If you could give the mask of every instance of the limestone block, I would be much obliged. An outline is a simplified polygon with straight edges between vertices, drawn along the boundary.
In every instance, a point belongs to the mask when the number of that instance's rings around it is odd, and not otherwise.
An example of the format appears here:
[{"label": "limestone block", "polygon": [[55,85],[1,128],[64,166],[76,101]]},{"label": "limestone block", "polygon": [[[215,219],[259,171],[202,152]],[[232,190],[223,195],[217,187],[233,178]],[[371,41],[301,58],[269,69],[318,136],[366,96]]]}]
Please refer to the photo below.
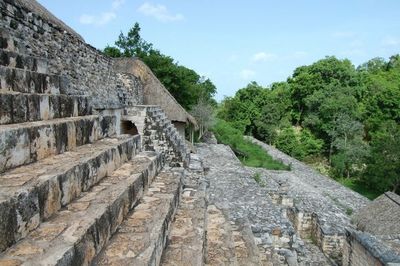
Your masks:
[{"label": "limestone block", "polygon": [[4,94],[0,94],[0,124],[7,124],[12,123],[13,119],[12,114],[13,116],[12,96],[10,95]]},{"label": "limestone block", "polygon": [[30,141],[29,132],[26,128],[16,129],[17,130],[8,131],[6,130],[0,131],[0,173],[5,171],[7,169],[13,168],[31,162],[30,151]]},{"label": "limestone block", "polygon": [[12,112],[13,118],[12,123],[20,123],[28,121],[28,110],[29,110],[27,105],[28,101],[28,98],[24,95],[15,95],[12,99]]},{"label": "limestone block", "polygon": [[54,125],[41,125],[41,126],[29,128],[30,146],[30,153],[31,161],[36,161],[57,154],[57,149],[55,132],[56,126]]},{"label": "limestone block", "polygon": [[11,91],[25,93],[36,93],[59,94],[60,92],[60,78],[57,76],[44,74],[16,68],[0,67],[0,79],[1,89],[5,91]]},{"label": "limestone block", "polygon": [[[28,119],[26,119],[20,122],[32,121],[36,121],[41,120],[41,110],[40,112],[41,104],[41,99],[40,95],[34,94],[32,95],[24,95],[27,99],[27,113]],[[15,108],[14,107],[14,111],[16,111],[19,109]],[[15,120],[14,123],[17,123]]]}]

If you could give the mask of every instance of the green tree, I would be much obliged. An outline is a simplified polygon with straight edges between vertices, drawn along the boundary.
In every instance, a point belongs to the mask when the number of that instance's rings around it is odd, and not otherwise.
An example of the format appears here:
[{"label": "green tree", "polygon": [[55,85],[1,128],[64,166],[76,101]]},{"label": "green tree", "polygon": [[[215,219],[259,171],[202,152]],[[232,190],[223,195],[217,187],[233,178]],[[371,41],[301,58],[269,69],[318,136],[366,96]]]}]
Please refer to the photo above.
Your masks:
[{"label": "green tree", "polygon": [[389,190],[400,193],[400,125],[394,121],[390,120],[381,124],[381,129],[373,136],[371,144],[371,153],[367,162],[367,167],[363,176],[363,181],[371,187],[378,188],[381,192]]},{"label": "green tree", "polygon": [[140,34],[141,28],[136,22],[126,35],[121,32],[118,39],[115,43],[115,47],[108,46],[104,49],[104,53],[112,57],[138,57],[150,68],[155,75],[174,97],[184,108],[189,110],[198,102],[200,98],[205,98],[209,102],[215,104],[215,101],[212,99],[216,92],[216,87],[210,80],[197,74],[194,70],[190,69],[175,62],[173,58],[163,54],[158,50],[154,48],[152,44],[144,40]]},{"label": "green tree", "polygon": [[267,90],[259,85],[255,82],[251,82],[246,87],[237,91],[234,97],[229,97],[225,98],[221,104],[221,107],[219,108],[218,117],[232,123],[233,126],[247,134],[252,134],[256,132],[256,127],[255,123],[260,117],[262,108],[265,104],[266,96],[268,92]]},{"label": "green tree", "polygon": [[106,54],[108,56],[115,58],[121,57],[122,55],[121,51],[117,47],[113,47],[108,45],[104,48],[104,54]]},{"label": "green tree", "polygon": [[357,85],[356,70],[349,60],[340,60],[332,56],[318,61],[309,66],[302,66],[296,69],[293,74],[288,80],[291,90],[291,95],[293,106],[293,119],[297,125],[301,125],[305,116],[306,116],[308,111],[307,107],[307,98],[316,92],[319,91],[327,90],[333,87],[352,87]]},{"label": "green tree", "polygon": [[256,130],[253,134],[258,138],[272,144],[275,142],[277,135],[278,131],[282,128],[290,126],[291,114],[291,103],[289,87],[286,82],[281,82],[272,84],[271,89],[266,91],[265,98],[262,104],[261,113],[258,119],[256,118],[254,122]]},{"label": "green tree", "polygon": [[323,141],[315,137],[309,130],[305,129],[291,127],[287,127],[280,131],[275,142],[276,147],[288,154],[298,159],[302,160],[310,156],[317,155],[321,152],[321,149],[323,145]]},{"label": "green tree", "polygon": [[331,138],[333,139],[332,146],[337,150],[331,161],[336,176],[350,178],[352,174],[361,170],[369,151],[367,143],[363,141],[364,131],[361,123],[352,119],[349,115],[341,113],[336,116],[334,123],[334,126],[330,132]]}]

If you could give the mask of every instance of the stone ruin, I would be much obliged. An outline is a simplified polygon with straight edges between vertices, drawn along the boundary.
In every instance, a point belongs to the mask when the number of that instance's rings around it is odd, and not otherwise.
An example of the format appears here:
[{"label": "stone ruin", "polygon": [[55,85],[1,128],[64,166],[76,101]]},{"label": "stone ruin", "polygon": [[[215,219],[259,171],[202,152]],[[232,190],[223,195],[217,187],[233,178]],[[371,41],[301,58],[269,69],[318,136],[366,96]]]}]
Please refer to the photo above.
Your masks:
[{"label": "stone ruin", "polygon": [[[182,108],[142,61],[133,58],[114,59],[107,57],[89,45],[75,32],[34,0],[0,0],[0,265],[272,265],[394,265],[399,262],[399,207],[393,204],[394,195],[388,194],[374,202],[376,211],[370,212],[369,201],[361,196],[318,174],[299,162],[258,141],[272,156],[292,166],[292,171],[272,171],[243,167],[229,147],[216,143],[212,135],[207,137],[208,142],[190,149],[185,139],[185,129],[196,130],[196,120]],[[380,230],[382,224],[394,224],[389,232]],[[376,222],[370,215],[392,218]],[[260,173],[262,183],[258,184],[251,176]],[[382,214],[379,206],[387,206]]]}]

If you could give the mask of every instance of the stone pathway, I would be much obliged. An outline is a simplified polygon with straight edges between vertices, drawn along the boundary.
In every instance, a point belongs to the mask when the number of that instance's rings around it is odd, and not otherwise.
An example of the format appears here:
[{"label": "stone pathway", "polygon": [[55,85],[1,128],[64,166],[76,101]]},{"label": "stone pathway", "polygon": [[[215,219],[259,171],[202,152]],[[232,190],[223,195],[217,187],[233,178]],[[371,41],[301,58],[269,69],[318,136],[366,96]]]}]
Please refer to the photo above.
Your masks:
[{"label": "stone pathway", "polygon": [[291,166],[291,171],[293,174],[291,181],[296,182],[296,185],[300,185],[303,191],[317,191],[321,194],[324,194],[331,198],[335,198],[339,207],[345,210],[349,208],[353,210],[357,210],[369,203],[369,200],[363,196],[347,188],[330,178],[319,173],[315,170],[301,162],[273,147],[262,142],[252,137],[246,136],[249,140],[265,149],[274,159],[279,160],[286,164]]},{"label": "stone pathway", "polygon": [[167,243],[167,247],[163,253],[161,265],[166,266],[199,266],[204,265],[206,219],[206,183],[204,177],[203,167],[201,161],[196,154],[190,154],[190,158],[188,167],[185,171],[183,183],[183,190],[181,194],[181,200],[171,227],[171,231],[168,237]]},{"label": "stone pathway", "polygon": [[[206,178],[209,183],[208,193],[207,242],[206,263],[210,265],[313,265],[308,262],[314,262],[318,265],[330,265],[318,248],[301,240],[297,235],[293,225],[287,217],[285,206],[275,204],[269,193],[268,189],[257,184],[253,177],[254,171],[243,166],[227,145],[199,144],[197,148],[198,154],[202,158],[206,172]],[[274,180],[276,188],[280,187]]]}]

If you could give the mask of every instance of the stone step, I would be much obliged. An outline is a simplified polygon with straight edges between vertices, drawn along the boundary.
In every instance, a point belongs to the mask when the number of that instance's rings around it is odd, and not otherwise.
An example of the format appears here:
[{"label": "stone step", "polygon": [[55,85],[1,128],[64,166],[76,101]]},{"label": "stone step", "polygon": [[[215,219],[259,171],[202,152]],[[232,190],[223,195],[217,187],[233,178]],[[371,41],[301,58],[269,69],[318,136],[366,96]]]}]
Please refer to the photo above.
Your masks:
[{"label": "stone step", "polygon": [[179,201],[179,197],[181,188],[182,172],[182,168],[171,168],[163,171],[157,176],[139,205],[133,211],[122,224],[115,235],[111,238],[110,242],[94,262],[93,265],[159,265],[161,258],[162,252],[165,246],[167,236],[170,230],[170,226]]},{"label": "stone step", "polygon": [[164,131],[167,135],[171,133],[175,128],[172,124],[168,124],[164,126]]},{"label": "stone step", "polygon": [[56,75],[40,73],[23,69],[0,66],[0,92],[15,92],[28,93],[51,94],[65,94],[68,85],[68,81],[66,78]]},{"label": "stone step", "polygon": [[211,205],[207,207],[207,248],[205,256],[205,265],[238,265],[237,259],[235,255],[235,248],[233,238],[233,234],[230,222],[226,219],[222,211],[215,206]]},{"label": "stone step", "polygon": [[[181,199],[178,209],[171,227],[171,232],[168,237],[167,246],[163,254],[161,265],[166,266],[199,266],[204,264],[206,229],[206,183],[196,184],[190,184],[186,187],[183,188]],[[194,179],[201,179],[198,175],[203,175],[196,173],[187,173],[185,176],[185,186],[191,181],[186,182],[186,177],[190,176]]]},{"label": "stone step", "polygon": [[35,163],[17,168],[0,175],[0,250],[3,250],[23,238],[43,221],[47,219],[80,195],[82,191],[87,191],[102,178],[110,174],[123,163],[131,159],[132,155],[136,153],[140,147],[140,137],[123,135],[119,138],[101,140],[94,143],[78,147],[75,151],[65,153],[51,157]]},{"label": "stone step", "polygon": [[0,49],[0,66],[4,66],[6,67],[23,69],[35,72],[42,73],[47,73],[48,65],[48,60],[43,58],[35,57],[30,56],[14,52],[15,51],[9,51],[4,49]]},{"label": "stone step", "polygon": [[12,93],[0,93],[0,124],[11,124],[27,122],[48,120],[52,119],[90,115],[92,111],[86,96],[55,95],[47,94]]},{"label": "stone step", "polygon": [[164,111],[159,107],[149,107],[148,112],[150,112],[153,117],[154,117],[158,115],[164,114]]},{"label": "stone step", "polygon": [[104,116],[93,115],[89,116],[56,119],[46,121],[30,122],[8,125],[0,125],[0,173],[12,168],[27,164],[32,163],[50,156],[72,150],[78,146],[90,143],[103,138],[115,135],[116,119],[114,116]]},{"label": "stone step", "polygon": [[169,119],[165,117],[154,117],[156,121],[157,124],[161,127],[166,124]]},{"label": "stone step", "polygon": [[126,215],[139,201],[156,175],[163,165],[162,157],[156,153],[142,152],[123,165],[110,175],[104,178],[94,187],[69,204],[66,208],[54,215],[47,221],[43,223],[23,240],[13,246],[3,253],[0,259],[0,264],[10,260],[17,264],[32,265],[88,265],[107,243],[110,237],[114,234]]}]

